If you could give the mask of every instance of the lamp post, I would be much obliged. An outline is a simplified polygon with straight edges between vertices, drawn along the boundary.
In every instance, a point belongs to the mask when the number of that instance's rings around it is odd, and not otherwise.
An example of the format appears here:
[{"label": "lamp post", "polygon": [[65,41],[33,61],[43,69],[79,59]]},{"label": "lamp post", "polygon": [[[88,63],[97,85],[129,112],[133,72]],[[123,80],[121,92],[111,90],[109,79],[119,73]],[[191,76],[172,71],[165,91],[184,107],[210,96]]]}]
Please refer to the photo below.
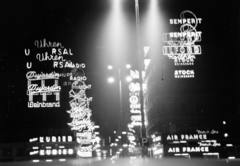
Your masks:
[{"label": "lamp post", "polygon": [[[121,136],[120,140],[121,139],[120,143],[121,141],[121,146],[123,146],[122,128],[121,125],[123,113],[123,112],[122,108],[123,110],[122,95],[122,78],[121,69],[119,66],[118,70],[118,74],[119,88],[119,96],[120,106],[119,104],[120,112],[120,118],[118,123],[120,135],[121,135]],[[111,78],[108,78],[108,82],[113,83],[115,79],[113,77],[109,77]],[[131,77],[129,76],[127,76],[126,79],[127,83],[128,82],[132,81]],[[131,65],[127,64],[126,67],[127,69],[131,68]],[[108,67],[109,70],[112,70],[113,68],[110,64]]]},{"label": "lamp post", "polygon": [[143,90],[143,80],[142,76],[143,66],[143,57],[141,49],[142,48],[141,45],[140,32],[140,28],[139,11],[139,5],[138,0],[135,0],[135,6],[136,22],[137,38],[137,44],[138,60],[138,64],[139,76],[140,92],[140,107],[142,123],[141,132],[141,137],[146,137],[146,130],[145,123],[144,110],[143,105],[144,107]]}]

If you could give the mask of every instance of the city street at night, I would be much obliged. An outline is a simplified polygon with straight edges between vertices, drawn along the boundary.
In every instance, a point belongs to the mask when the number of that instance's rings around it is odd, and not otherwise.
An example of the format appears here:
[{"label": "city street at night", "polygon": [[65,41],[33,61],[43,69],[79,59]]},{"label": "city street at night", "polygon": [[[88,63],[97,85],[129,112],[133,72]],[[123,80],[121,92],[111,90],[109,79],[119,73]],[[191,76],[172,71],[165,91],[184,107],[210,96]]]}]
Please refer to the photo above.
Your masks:
[{"label": "city street at night", "polygon": [[0,8],[1,24],[0,69],[1,75],[0,88],[0,165],[93,165],[152,165],[205,166],[220,165],[240,165],[240,53],[239,49],[240,27],[240,3],[236,0],[229,1],[217,0],[80,0],[25,0],[19,1],[12,0],[3,2]]}]

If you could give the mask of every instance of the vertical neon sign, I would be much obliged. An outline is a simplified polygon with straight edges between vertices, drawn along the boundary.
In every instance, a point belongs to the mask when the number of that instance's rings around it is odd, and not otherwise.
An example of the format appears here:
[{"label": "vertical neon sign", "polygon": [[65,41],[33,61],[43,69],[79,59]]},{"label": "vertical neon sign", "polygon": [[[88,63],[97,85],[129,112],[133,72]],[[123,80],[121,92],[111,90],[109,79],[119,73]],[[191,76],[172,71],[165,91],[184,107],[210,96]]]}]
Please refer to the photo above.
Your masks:
[{"label": "vertical neon sign", "polygon": [[90,157],[92,156],[93,146],[93,141],[95,136],[94,133],[94,128],[95,130],[94,124],[91,120],[92,111],[89,107],[91,100],[92,102],[92,97],[88,98],[86,95],[86,91],[87,89],[91,89],[91,85],[87,85],[85,84],[86,76],[78,76],[76,80],[72,83],[72,87],[70,91],[69,92],[69,97],[73,99],[69,101],[71,109],[67,111],[72,119],[72,122],[67,124],[72,127],[70,128],[73,130],[77,131],[76,135],[79,145],[77,149],[77,154],[81,157]]},{"label": "vertical neon sign", "polygon": [[[196,42],[200,42],[202,39],[201,34],[202,36],[202,32],[196,30],[198,24],[201,24],[202,20],[201,18],[197,18],[195,14],[190,11],[186,10],[188,11],[183,11],[180,15],[180,19],[170,19],[169,22],[171,24],[181,24],[180,28],[180,32],[176,32],[164,33],[162,37],[163,42],[168,44],[168,46],[163,46],[163,55],[165,55],[174,60],[174,65],[177,66],[193,66],[194,64],[194,60],[196,59],[196,55],[200,55],[202,53],[200,45],[195,45]],[[175,70],[174,74],[175,78],[194,78],[194,70]],[[186,18],[186,14],[191,15],[191,18]]]}]

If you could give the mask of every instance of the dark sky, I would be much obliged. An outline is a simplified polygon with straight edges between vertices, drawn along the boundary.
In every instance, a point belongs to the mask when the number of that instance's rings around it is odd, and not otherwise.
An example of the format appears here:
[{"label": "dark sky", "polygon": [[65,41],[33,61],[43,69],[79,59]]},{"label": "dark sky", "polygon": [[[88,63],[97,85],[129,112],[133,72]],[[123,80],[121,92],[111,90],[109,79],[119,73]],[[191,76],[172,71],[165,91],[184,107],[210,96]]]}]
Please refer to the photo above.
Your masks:
[{"label": "dark sky", "polygon": [[[39,51],[34,45],[34,41],[45,39],[62,43],[67,48],[71,48],[74,55],[69,58],[74,62],[86,64],[86,76],[88,77],[87,84],[92,84],[92,89],[87,91],[88,97],[93,97],[93,102],[89,105],[93,112],[93,120],[100,126],[103,133],[112,132],[117,126],[116,122],[119,116],[119,103],[118,84],[112,85],[108,84],[106,80],[109,75],[113,74],[117,77],[117,73],[112,73],[108,72],[105,67],[109,64],[116,64],[120,60],[122,64],[129,62],[136,67],[136,58],[137,52],[135,19],[134,0],[122,0],[123,4],[122,9],[124,13],[126,29],[119,29],[114,31],[114,22],[107,23],[111,20],[112,4],[113,0],[38,0],[34,1],[30,0],[23,0],[21,1],[9,1],[0,7],[1,29],[0,63],[1,65],[1,112],[1,130],[6,132],[12,129],[26,129],[33,130],[37,128],[62,127],[67,127],[66,123],[71,120],[66,112],[69,108],[68,101],[68,93],[69,87],[63,87],[61,99],[62,105],[60,108],[42,109],[27,108],[27,103],[28,97],[26,94],[27,86],[26,73],[28,70],[26,67],[26,62],[30,61],[34,63],[34,70],[39,71],[45,71],[49,72],[53,71],[52,66],[47,63],[40,63],[33,59],[36,56],[28,57],[24,56],[24,49],[29,48],[34,55]],[[238,40],[237,38],[239,17],[238,19],[239,5],[235,2],[230,2],[199,0],[185,0],[181,1],[167,0],[160,1],[158,8],[161,12],[164,21],[158,24],[164,27],[155,34],[159,36],[157,42],[161,42],[161,33],[165,32],[169,32],[175,28],[169,26],[168,18],[179,18],[179,14],[184,10],[190,10],[203,19],[203,23],[198,27],[203,33],[203,40],[201,44],[203,51],[202,60],[209,60],[209,63],[213,63],[210,68],[217,74],[216,65],[222,70],[225,64],[229,77],[237,74],[232,72],[231,65],[236,66],[239,62],[237,55]],[[139,0],[140,4],[140,14],[142,30],[142,44],[149,44],[148,32],[142,22],[152,19],[146,17],[147,9],[149,5],[149,1]],[[125,34],[122,39],[121,47],[114,48],[114,35],[121,34],[122,30]],[[129,112],[126,84],[123,84],[124,96],[124,109]],[[155,50],[160,50],[161,44],[159,48],[156,47]]]}]

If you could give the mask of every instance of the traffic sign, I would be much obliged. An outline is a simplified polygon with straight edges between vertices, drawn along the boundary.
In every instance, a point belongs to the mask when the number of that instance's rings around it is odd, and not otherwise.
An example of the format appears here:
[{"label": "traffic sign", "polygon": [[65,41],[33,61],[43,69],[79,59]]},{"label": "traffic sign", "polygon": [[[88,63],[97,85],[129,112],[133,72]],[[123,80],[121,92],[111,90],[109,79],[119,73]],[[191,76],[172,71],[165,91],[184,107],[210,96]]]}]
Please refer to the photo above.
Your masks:
[{"label": "traffic sign", "polygon": [[145,137],[141,138],[141,146],[149,146],[149,139]]}]

